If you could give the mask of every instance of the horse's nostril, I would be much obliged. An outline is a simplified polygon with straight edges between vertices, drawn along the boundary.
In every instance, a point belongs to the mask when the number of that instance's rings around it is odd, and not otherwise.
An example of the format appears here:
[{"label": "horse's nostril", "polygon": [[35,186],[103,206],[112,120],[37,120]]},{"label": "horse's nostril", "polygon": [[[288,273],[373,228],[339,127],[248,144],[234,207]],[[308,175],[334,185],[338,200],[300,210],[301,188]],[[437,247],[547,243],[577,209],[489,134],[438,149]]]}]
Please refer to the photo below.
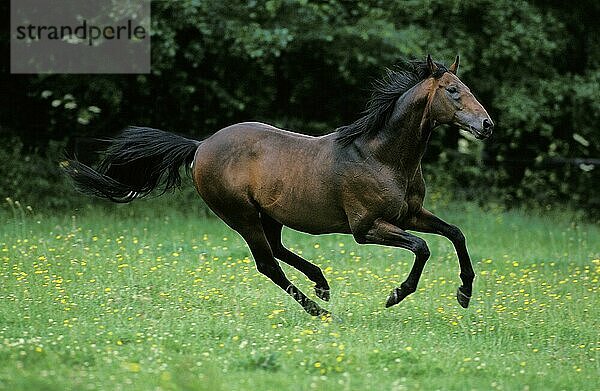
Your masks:
[{"label": "horse's nostril", "polygon": [[487,118],[483,120],[483,129],[486,131],[490,131],[492,130],[494,126],[493,122],[489,119],[488,120]]}]

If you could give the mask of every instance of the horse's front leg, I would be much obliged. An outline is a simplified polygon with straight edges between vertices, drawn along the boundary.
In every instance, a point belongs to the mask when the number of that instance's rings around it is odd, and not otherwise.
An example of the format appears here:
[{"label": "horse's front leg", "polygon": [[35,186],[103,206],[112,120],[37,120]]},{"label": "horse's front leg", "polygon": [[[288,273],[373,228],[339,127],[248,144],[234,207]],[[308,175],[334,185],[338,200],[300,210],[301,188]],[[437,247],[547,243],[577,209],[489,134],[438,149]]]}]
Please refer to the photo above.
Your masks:
[{"label": "horse's front leg", "polygon": [[464,308],[468,308],[472,293],[472,284],[475,276],[468,251],[467,252],[465,237],[459,228],[453,225],[448,224],[422,207],[419,212],[413,216],[404,223],[403,227],[410,230],[441,235],[447,238],[453,243],[458,257],[460,268],[460,277],[462,281],[462,285],[457,289],[457,299],[460,305]]},{"label": "horse's front leg", "polygon": [[389,307],[398,303],[407,296],[415,291],[426,262],[430,255],[428,247],[424,240],[403,230],[396,226],[381,219],[376,219],[368,230],[364,234],[356,233],[355,238],[358,243],[368,243],[385,245],[404,248],[412,251],[415,255],[415,260],[412,268],[406,280],[398,287],[393,290],[387,300],[386,307]]}]

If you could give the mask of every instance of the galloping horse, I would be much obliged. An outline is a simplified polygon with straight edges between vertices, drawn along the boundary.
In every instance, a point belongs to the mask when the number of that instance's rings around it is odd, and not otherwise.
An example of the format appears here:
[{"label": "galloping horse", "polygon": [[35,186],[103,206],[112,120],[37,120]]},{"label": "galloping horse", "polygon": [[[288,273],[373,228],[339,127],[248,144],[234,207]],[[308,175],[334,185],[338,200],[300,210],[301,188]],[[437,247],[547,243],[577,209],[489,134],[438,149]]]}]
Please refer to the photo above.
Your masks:
[{"label": "galloping horse", "polygon": [[441,220],[423,207],[425,188],[421,167],[421,160],[432,132],[439,124],[453,124],[482,140],[492,133],[493,123],[486,111],[457,76],[459,58],[448,68],[428,57],[425,61],[409,61],[402,68],[387,71],[386,77],[374,84],[374,91],[363,117],[322,137],[311,137],[255,122],[239,123],[222,129],[203,141],[196,141],[155,129],[132,127],[113,139],[97,171],[75,160],[64,161],[63,167],[80,191],[117,202],[128,202],[146,196],[157,187],[162,193],[181,184],[179,169],[182,165],[191,170],[195,187],[208,206],[227,224],[244,238],[255,260],[257,269],[290,295],[311,315],[329,314],[289,281],[278,263],[278,259],[298,269],[314,282],[316,295],[323,300],[329,300],[331,289],[320,268],[285,248],[280,240],[283,225],[299,231],[315,234],[334,233],[352,234],[358,244],[369,243],[405,248],[415,254],[414,264],[406,280],[389,295],[385,307],[395,305],[414,292],[430,252],[425,241],[406,230],[440,234],[451,240],[458,255],[462,284],[457,291],[457,300],[462,307],[468,307],[471,296],[474,273],[461,230]]}]

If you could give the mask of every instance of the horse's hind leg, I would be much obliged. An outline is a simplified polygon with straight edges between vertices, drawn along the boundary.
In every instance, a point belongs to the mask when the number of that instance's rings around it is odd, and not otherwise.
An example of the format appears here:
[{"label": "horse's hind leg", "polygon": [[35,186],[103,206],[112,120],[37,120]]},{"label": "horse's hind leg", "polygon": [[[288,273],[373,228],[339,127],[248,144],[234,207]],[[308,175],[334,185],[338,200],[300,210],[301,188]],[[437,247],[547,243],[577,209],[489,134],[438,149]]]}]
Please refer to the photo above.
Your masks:
[{"label": "horse's hind leg", "polygon": [[[269,278],[277,285],[295,299],[304,309],[308,313],[314,316],[327,315],[328,311],[324,310],[290,282],[284,273],[274,256],[268,241],[257,211],[253,210],[249,213],[242,213],[236,216],[235,220],[226,217],[219,213],[219,216],[242,236],[248,245],[255,260],[257,270]],[[249,206],[249,209],[254,207]]]},{"label": "horse's hind leg", "polygon": [[261,214],[261,221],[268,241],[274,256],[283,262],[295,268],[304,274],[312,281],[316,284],[314,289],[317,296],[323,300],[329,301],[330,297],[330,287],[320,268],[314,264],[304,259],[283,246],[281,239],[282,224],[273,219],[265,214]]},{"label": "horse's hind leg", "polygon": [[308,313],[313,316],[326,315],[328,312],[323,309],[305,295],[305,294],[292,284],[286,276],[274,257],[262,226],[258,220],[257,224],[247,227],[238,231],[246,241],[254,257],[258,271],[270,278],[274,283],[284,290],[296,300],[304,309]]}]

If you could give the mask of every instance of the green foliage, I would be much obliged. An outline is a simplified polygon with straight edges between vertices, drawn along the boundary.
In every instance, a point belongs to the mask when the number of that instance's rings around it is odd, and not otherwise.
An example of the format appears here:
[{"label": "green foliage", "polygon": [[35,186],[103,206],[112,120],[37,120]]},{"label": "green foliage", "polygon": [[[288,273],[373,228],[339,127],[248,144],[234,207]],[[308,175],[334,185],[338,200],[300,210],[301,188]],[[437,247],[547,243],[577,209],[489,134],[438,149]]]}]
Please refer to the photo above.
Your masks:
[{"label": "green foliage", "polygon": [[[76,203],[76,196],[60,172],[58,161],[64,147],[64,143],[52,142],[48,145],[47,158],[37,153],[24,153],[23,144],[16,138],[6,139],[0,150],[0,161],[4,165],[0,181],[0,188],[3,189],[2,198],[3,205],[13,207],[16,200],[18,208],[31,208],[38,205],[49,209],[63,209]],[[43,200],[43,204],[39,205],[39,200]]]},{"label": "green foliage", "polygon": [[[452,129],[441,129],[433,138],[426,160],[446,168],[458,150],[462,156],[453,163],[453,193],[473,194],[483,200],[492,197],[508,205],[527,204],[542,206],[566,202],[599,215],[600,200],[592,185],[599,183],[600,168],[574,159],[600,159],[598,130],[600,83],[600,47],[593,37],[600,36],[600,28],[593,15],[600,13],[600,3],[592,1],[577,2],[460,0],[360,1],[259,0],[257,1],[189,1],[153,1],[152,36],[152,75],[68,75],[10,76],[6,68],[0,76],[9,96],[0,107],[2,130],[22,139],[24,155],[45,154],[52,141],[67,141],[68,149],[89,163],[97,158],[83,140],[115,134],[126,125],[145,125],[204,138],[225,125],[244,120],[260,120],[306,133],[321,134],[357,119],[368,97],[368,84],[401,57],[422,57],[428,53],[447,63],[458,53],[462,56],[460,75],[488,109],[497,125],[495,135],[481,148],[458,149],[472,142]],[[489,188],[490,192],[471,191],[459,185],[467,178],[469,186]]]},{"label": "green foliage", "polygon": [[45,216],[52,214],[59,210],[68,211],[102,210],[124,218],[136,217],[142,212],[146,217],[149,210],[161,211],[166,210],[173,212],[180,211],[203,217],[211,215],[207,207],[190,184],[191,180],[182,170],[181,174],[184,183],[181,188],[159,198],[152,198],[139,200],[132,204],[123,205],[99,200],[91,205],[89,197],[81,195],[74,191],[72,184],[62,172],[59,163],[62,159],[65,147],[64,143],[51,141],[45,156],[37,152],[27,153],[19,139],[7,139],[5,144],[0,147],[0,161],[5,162],[0,180],[0,189],[3,189],[0,210],[16,216],[32,215]]}]

